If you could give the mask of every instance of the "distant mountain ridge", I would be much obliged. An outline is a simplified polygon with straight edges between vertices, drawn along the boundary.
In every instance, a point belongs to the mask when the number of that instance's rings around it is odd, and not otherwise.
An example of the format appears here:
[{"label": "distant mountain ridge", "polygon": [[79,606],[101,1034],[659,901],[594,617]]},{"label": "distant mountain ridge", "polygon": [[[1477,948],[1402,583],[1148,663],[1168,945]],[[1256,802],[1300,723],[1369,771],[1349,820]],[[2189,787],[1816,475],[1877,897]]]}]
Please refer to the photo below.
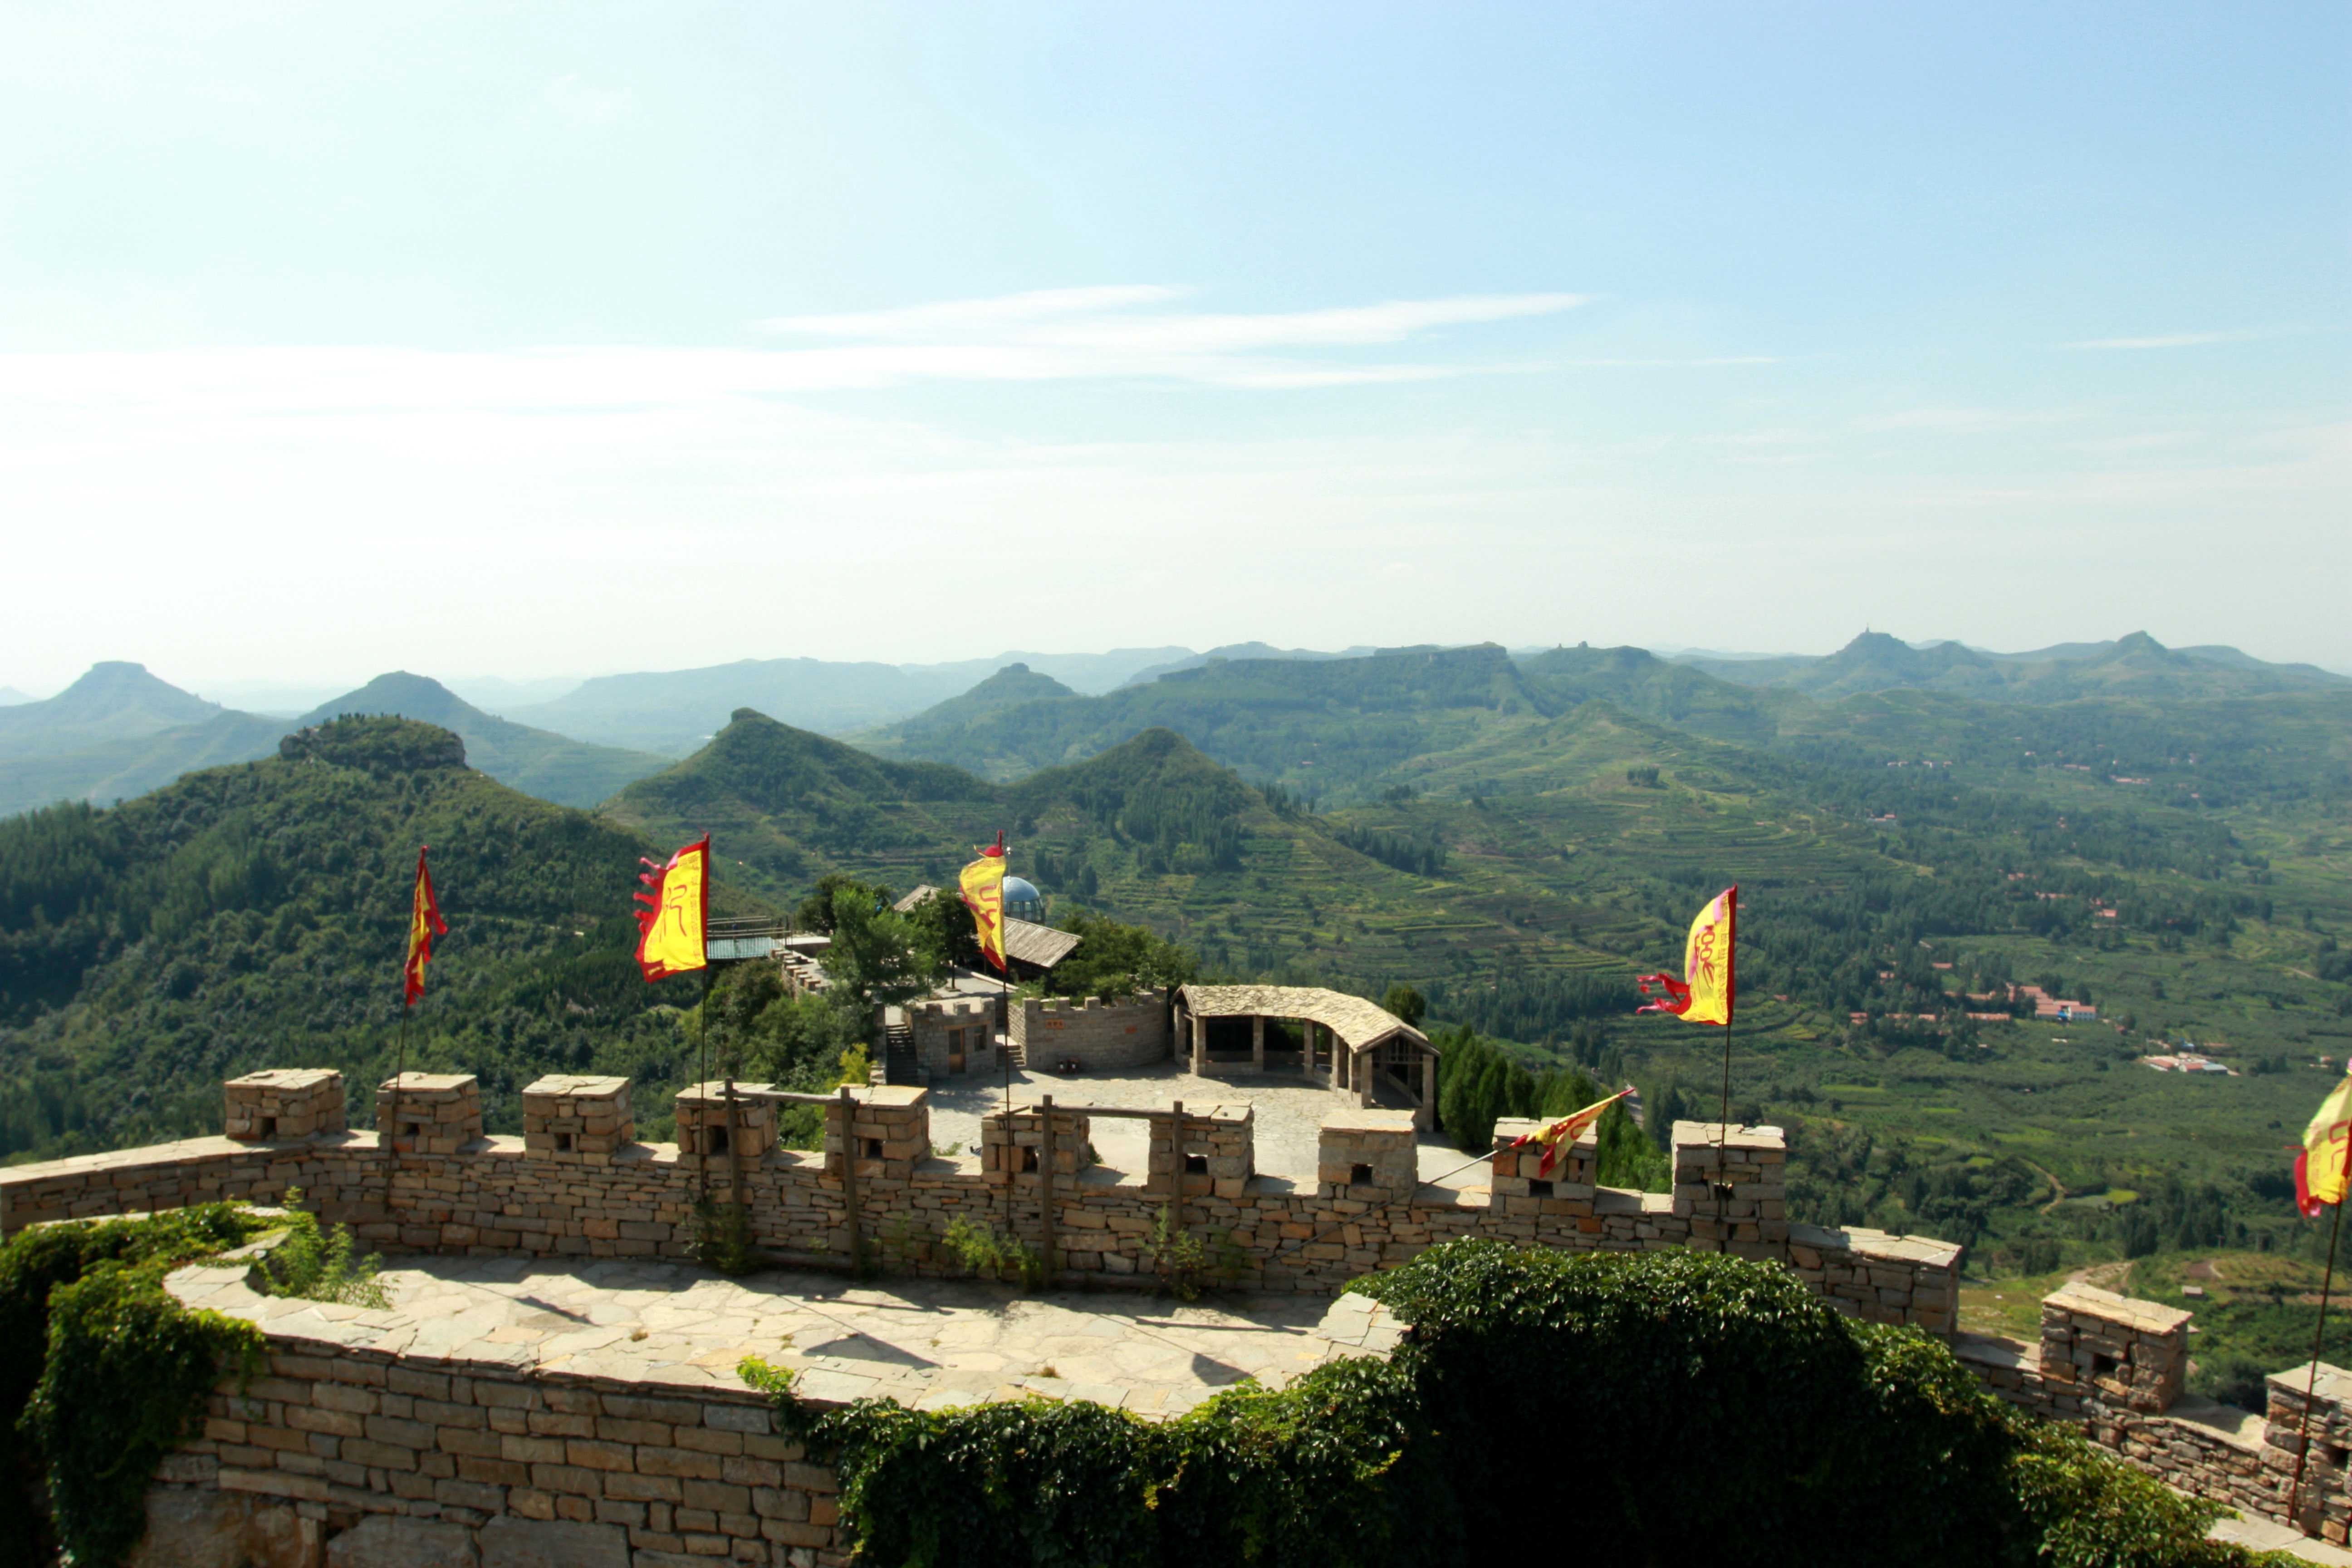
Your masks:
[{"label": "distant mountain ridge", "polygon": [[1919,647],[1881,632],[1865,632],[1832,655],[1748,659],[1683,656],[1675,661],[1737,684],[1779,688],[1824,698],[1905,689],[1948,692],[1999,701],[2049,703],[2095,696],[2197,700],[2352,687],[2352,680],[2308,664],[2273,664],[2222,645],[2168,649],[2143,630],[2109,642],[2063,644],[2022,653],[1987,653],[1950,640]]},{"label": "distant mountain ridge", "polygon": [[291,721],[223,709],[164,682],[134,663],[99,664],[56,699],[0,710],[0,816],[68,800],[106,805],[148,794],[194,770],[271,756],[286,733],[345,714],[396,715],[447,728],[462,736],[475,766],[511,786],[560,804],[589,807],[667,763],[664,757],[591,745],[485,714],[426,678],[394,671]]},{"label": "distant mountain ridge", "polygon": [[1003,667],[1016,662],[1079,690],[1108,691],[1139,670],[1189,656],[1183,647],[1153,647],[1075,655],[1009,653],[994,658],[931,665],[904,665],[801,658],[755,660],[680,670],[638,672],[594,678],[552,701],[503,710],[509,719],[584,740],[678,756],[689,754],[723,728],[735,710],[746,708],[816,732],[838,734],[902,720],[962,693]]},{"label": "distant mountain ridge", "polygon": [[430,679],[398,670],[378,677],[365,686],[323,704],[297,721],[298,730],[348,715],[397,716],[449,729],[464,740],[469,764],[509,786],[561,805],[591,807],[618,793],[623,787],[666,766],[668,760],[656,755],[587,743],[486,714]]}]

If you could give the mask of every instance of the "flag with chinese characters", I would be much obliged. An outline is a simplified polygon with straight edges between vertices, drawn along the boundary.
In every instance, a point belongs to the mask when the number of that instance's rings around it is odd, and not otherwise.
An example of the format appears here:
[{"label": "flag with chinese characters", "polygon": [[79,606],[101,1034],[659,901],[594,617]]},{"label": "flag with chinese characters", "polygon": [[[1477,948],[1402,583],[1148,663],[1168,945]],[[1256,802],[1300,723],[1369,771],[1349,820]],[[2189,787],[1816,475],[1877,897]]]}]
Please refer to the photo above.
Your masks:
[{"label": "flag with chinese characters", "polygon": [[1732,1019],[1734,998],[1734,937],[1738,888],[1734,886],[1709,901],[1692,924],[1687,939],[1684,973],[1680,979],[1665,973],[1639,976],[1638,983],[1643,994],[1655,999],[1637,1011],[1673,1014],[1693,1023],[1728,1026]]},{"label": "flag with chinese characters", "polygon": [[709,882],[709,837],[678,849],[664,866],[640,859],[647,868],[639,878],[648,889],[634,895],[644,907],[636,912],[642,933],[635,956],[648,983],[707,967],[707,914]]},{"label": "flag with chinese characters", "polygon": [[974,919],[976,940],[984,956],[1002,972],[1006,969],[1003,884],[1006,872],[1005,852],[1000,833],[997,844],[979,849],[979,858],[966,866],[961,873],[960,885],[962,900]]},{"label": "flag with chinese characters", "polygon": [[2352,1161],[2352,1072],[2347,1073],[2323,1102],[2306,1128],[2302,1150],[2295,1155],[2294,1173],[2297,1206],[2306,1217],[2315,1216],[2324,1206],[2343,1203],[2347,1186],[2347,1163]]},{"label": "flag with chinese characters", "polygon": [[1543,1151],[1538,1165],[1538,1178],[1549,1178],[1562,1147],[1571,1148],[1608,1109],[1633,1092],[1632,1085],[1620,1091],[1517,1139],[1506,1147],[1516,1149],[1531,1144],[1540,1145]]},{"label": "flag with chinese characters", "polygon": [[431,960],[433,937],[446,933],[447,928],[440,913],[426,862],[427,847],[420,846],[413,889],[412,912],[404,972],[404,1006],[412,1005],[424,995],[425,965]]}]

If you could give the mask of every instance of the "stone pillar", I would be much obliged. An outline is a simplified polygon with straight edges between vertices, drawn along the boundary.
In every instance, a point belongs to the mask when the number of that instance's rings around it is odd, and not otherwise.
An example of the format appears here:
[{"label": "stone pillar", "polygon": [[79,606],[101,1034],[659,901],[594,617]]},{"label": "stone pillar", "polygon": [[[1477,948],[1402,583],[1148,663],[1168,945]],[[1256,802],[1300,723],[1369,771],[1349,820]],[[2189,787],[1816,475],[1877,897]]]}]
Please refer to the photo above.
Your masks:
[{"label": "stone pillar", "polygon": [[725,1080],[714,1080],[680,1088],[673,1100],[680,1168],[699,1170],[704,1160],[713,1162],[712,1169],[731,1169],[730,1162],[737,1158],[755,1164],[775,1147],[777,1133],[776,1102],[764,1097],[770,1084],[738,1081],[735,1086],[733,1147],[729,1147]]},{"label": "stone pillar", "polygon": [[1204,1076],[1206,1068],[1207,1018],[1195,1013],[1192,1020],[1192,1072],[1196,1076]]},{"label": "stone pillar", "polygon": [[1669,1139],[1675,1173],[1674,1214],[1690,1224],[1690,1246],[1698,1250],[1727,1251],[1755,1259],[1787,1260],[1789,1228],[1786,1214],[1785,1138],[1779,1127],[1732,1125],[1719,1131],[1717,1124],[1677,1120]]},{"label": "stone pillar", "polygon": [[629,1095],[629,1079],[620,1077],[550,1075],[532,1082],[521,1091],[525,1148],[531,1156],[562,1160],[605,1159],[634,1140],[635,1131]]},{"label": "stone pillar", "polygon": [[324,1068],[262,1069],[225,1082],[225,1136],[242,1142],[263,1142],[305,1138],[346,1131],[344,1086],[340,1072]]},{"label": "stone pillar", "polygon": [[1418,1188],[1416,1136],[1408,1113],[1384,1110],[1341,1110],[1325,1117],[1318,1136],[1318,1184],[1319,1195],[1328,1200],[1346,1200],[1363,1205],[1409,1200]]},{"label": "stone pillar", "polygon": [[409,1072],[385,1081],[377,1089],[377,1123],[380,1148],[391,1137],[398,1152],[411,1154],[455,1154],[483,1136],[478,1079],[474,1075]]},{"label": "stone pillar", "polygon": [[2146,1415],[2160,1414],[2181,1396],[2188,1357],[2187,1330],[2191,1313],[2126,1297],[2081,1283],[2070,1283],[2043,1299],[2041,1366],[2045,1383],[2072,1384],[2089,1397]]},{"label": "stone pillar", "polygon": [[1374,1105],[1377,1067],[1370,1052],[1358,1058],[1351,1053],[1350,1074],[1357,1104],[1360,1107],[1369,1108]]},{"label": "stone pillar", "polygon": [[1416,1125],[1425,1131],[1433,1126],[1437,1098],[1437,1058],[1434,1051],[1423,1049],[1421,1056],[1423,1086],[1422,1102],[1416,1116]]},{"label": "stone pillar", "polygon": [[1253,1016],[1253,1070],[1262,1074],[1265,1067],[1265,1021],[1263,1016]]}]

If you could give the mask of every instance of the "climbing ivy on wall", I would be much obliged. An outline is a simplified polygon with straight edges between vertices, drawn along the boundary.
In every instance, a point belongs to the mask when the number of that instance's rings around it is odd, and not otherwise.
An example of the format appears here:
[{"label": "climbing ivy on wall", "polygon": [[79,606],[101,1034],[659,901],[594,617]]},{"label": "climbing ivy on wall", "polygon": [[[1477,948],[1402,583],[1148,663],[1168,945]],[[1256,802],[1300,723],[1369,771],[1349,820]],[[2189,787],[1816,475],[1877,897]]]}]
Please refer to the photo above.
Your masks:
[{"label": "climbing ivy on wall", "polygon": [[225,1368],[257,1365],[264,1337],[252,1323],[182,1306],[163,1287],[172,1270],[278,1232],[287,1239],[263,1266],[262,1281],[272,1292],[381,1305],[372,1264],[353,1265],[348,1230],[323,1235],[310,1214],[261,1212],[237,1204],[213,1204],[142,1218],[39,1226],[0,1247],[0,1568],[54,1562],[62,1544],[75,1568],[113,1568],[127,1558],[145,1531],[144,1494],[163,1457],[198,1426]]},{"label": "climbing ivy on wall", "polygon": [[2178,1497],[2062,1429],[2032,1422],[1983,1394],[1945,1346],[1919,1333],[1843,1320],[1786,1270],[1703,1253],[1562,1254],[1470,1238],[1354,1287],[1385,1301],[1413,1331],[1391,1358],[1329,1363],[1276,1392],[1245,1384],[1164,1424],[1093,1405],[1037,1400],[928,1413],[874,1399],[821,1412],[793,1398],[788,1375],[753,1360],[741,1373],[775,1398],[785,1426],[840,1469],[843,1521],[865,1563],[936,1568],[1037,1564],[1114,1568],[1238,1563],[1444,1568],[1557,1553],[1632,1562],[1873,1565],[1932,1554],[1943,1563],[2001,1568],[2220,1568],[2263,1561],[2203,1538],[2217,1509]]}]

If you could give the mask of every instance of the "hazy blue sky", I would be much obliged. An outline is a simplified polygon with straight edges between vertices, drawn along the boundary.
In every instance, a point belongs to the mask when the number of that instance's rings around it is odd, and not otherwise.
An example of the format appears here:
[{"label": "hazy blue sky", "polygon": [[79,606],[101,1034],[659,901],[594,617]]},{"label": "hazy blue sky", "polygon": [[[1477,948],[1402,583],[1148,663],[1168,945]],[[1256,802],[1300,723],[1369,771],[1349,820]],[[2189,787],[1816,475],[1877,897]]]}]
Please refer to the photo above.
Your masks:
[{"label": "hazy blue sky", "polygon": [[2012,648],[2133,631],[2351,668],[2352,329],[2352,7],[2314,5],[757,5],[201,4],[0,7],[0,502],[12,590],[0,681],[43,692],[98,658],[135,658],[185,685],[266,677],[354,681],[387,667],[525,677],[802,654],[901,660],[1150,643],[1621,642],[1825,651],[1865,626]]}]

